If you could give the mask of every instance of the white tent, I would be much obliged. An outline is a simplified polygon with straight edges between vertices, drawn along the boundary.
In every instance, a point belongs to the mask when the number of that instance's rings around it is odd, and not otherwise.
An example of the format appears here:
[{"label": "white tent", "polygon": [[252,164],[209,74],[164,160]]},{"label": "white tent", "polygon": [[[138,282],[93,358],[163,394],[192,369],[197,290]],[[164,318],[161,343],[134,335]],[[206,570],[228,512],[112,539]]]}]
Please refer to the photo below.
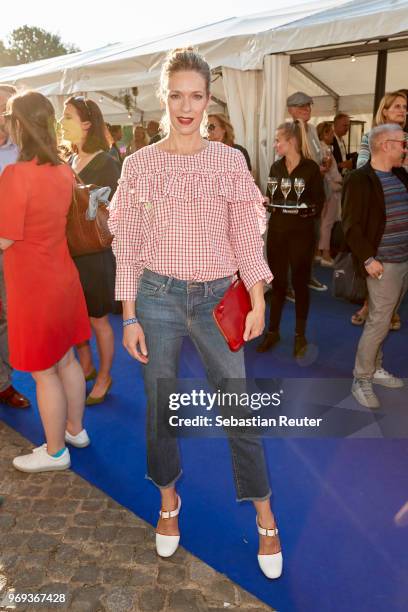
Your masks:
[{"label": "white tent", "polygon": [[[160,112],[155,92],[163,58],[170,48],[194,44],[203,53],[215,72],[214,93],[218,99],[227,103],[238,141],[246,146],[263,179],[272,157],[272,142],[274,127],[284,117],[286,95],[298,89],[306,90],[315,97],[315,114],[328,117],[337,108],[356,114],[367,113],[371,111],[375,81],[376,52],[385,43],[369,42],[392,38],[393,51],[388,60],[387,90],[407,86],[404,80],[408,57],[408,42],[401,37],[408,31],[408,2],[404,0],[313,0],[260,14],[228,19],[181,33],[136,43],[116,43],[96,50],[40,61],[25,65],[0,69],[0,82],[9,82],[36,89],[59,100],[71,93],[89,92],[95,100],[102,100],[108,120],[129,120],[119,104],[111,99],[121,90],[138,87],[137,109],[148,114]],[[353,45],[356,62],[350,62],[349,45]],[[315,55],[318,49],[325,61]],[[132,119],[140,117],[137,112]]]}]

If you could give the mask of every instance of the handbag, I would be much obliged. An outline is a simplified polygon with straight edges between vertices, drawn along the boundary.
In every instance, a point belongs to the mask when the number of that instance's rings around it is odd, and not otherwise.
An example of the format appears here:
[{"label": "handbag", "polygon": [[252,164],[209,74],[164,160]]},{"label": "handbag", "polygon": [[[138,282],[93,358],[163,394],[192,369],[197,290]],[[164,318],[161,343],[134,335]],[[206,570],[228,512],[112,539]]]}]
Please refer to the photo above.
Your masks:
[{"label": "handbag", "polygon": [[245,329],[246,318],[252,307],[250,296],[242,280],[238,274],[238,278],[234,280],[225,293],[223,297],[213,310],[213,317],[220,331],[227,343],[231,351],[237,352],[243,346],[244,342],[243,336]]},{"label": "handbag", "polygon": [[109,198],[111,187],[99,187],[95,185],[85,185],[77,174],[73,171],[75,178],[75,184],[73,188],[73,193],[71,205],[68,213],[66,231],[68,246],[71,256],[73,257],[100,252],[110,247],[113,237],[109,230],[108,226],[109,210],[108,212]]},{"label": "handbag", "polygon": [[342,298],[353,303],[362,304],[367,296],[367,290],[366,281],[356,270],[353,261],[351,252],[340,252],[336,257],[334,261],[334,265],[332,285],[332,295],[337,298]]},{"label": "handbag", "polygon": [[331,233],[330,244],[330,249],[337,252],[341,251],[345,244],[344,231],[343,233],[342,225],[342,221],[336,221],[333,225]]}]

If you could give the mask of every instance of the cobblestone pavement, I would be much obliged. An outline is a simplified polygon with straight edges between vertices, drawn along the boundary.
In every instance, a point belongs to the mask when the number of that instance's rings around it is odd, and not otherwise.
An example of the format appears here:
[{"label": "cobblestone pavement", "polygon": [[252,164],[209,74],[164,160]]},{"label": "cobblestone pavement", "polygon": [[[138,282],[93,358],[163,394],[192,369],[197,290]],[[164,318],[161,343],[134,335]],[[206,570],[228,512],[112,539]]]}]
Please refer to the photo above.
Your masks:
[{"label": "cobblestone pavement", "polygon": [[[34,611],[67,610],[75,612],[132,612],[195,612],[237,610],[252,612],[265,612],[271,609],[216,571],[181,548],[171,559],[159,559],[155,553],[153,528],[77,475],[69,470],[59,473],[27,474],[16,471],[11,464],[12,458],[30,447],[30,442],[0,422],[0,495],[4,498],[0,510],[0,610]],[[65,594],[65,603],[47,602],[28,605],[23,603],[10,605],[8,597],[12,592],[31,594]]]}]

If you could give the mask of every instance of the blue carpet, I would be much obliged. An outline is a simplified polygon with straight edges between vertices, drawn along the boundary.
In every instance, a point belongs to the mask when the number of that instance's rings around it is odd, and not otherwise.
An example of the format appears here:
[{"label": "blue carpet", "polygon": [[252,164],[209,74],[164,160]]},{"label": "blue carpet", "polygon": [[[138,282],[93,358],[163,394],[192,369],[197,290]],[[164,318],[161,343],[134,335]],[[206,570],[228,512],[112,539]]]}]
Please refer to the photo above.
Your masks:
[{"label": "blue carpet", "polygon": [[[396,527],[393,517],[408,499],[407,440],[375,439],[266,439],[265,446],[274,495],[274,506],[283,545],[285,569],[281,580],[270,582],[264,578],[256,564],[257,540],[253,509],[249,503],[236,504],[227,442],[223,439],[183,438],[181,442],[184,470],[179,489],[183,500],[181,517],[182,543],[188,550],[281,612],[401,612],[408,609],[408,527]],[[145,402],[140,367],[122,350],[120,318],[112,317],[117,345],[117,350],[113,372],[113,391],[104,405],[87,409],[85,424],[94,442],[88,449],[72,451],[73,470],[151,524],[155,524],[159,505],[159,493],[145,478],[144,408]],[[348,322],[355,306],[333,299],[328,293],[313,293],[308,338],[315,345],[307,365],[297,365],[291,356],[294,324],[294,304],[286,304],[281,328],[282,342],[272,353],[260,355],[255,352],[256,341],[245,347],[248,377],[337,378],[350,377],[357,342],[361,331]],[[402,310],[403,327],[400,332],[390,334],[385,347],[385,366],[398,375],[407,377],[408,308],[406,302]],[[20,413],[0,406],[0,417],[36,444],[43,443],[42,430],[36,407]],[[181,377],[203,377],[202,365],[191,343],[186,340],[181,361]],[[34,400],[34,386],[29,375],[15,374],[15,385]],[[328,282],[330,272],[320,269],[317,276]],[[380,390],[381,397],[394,392]]]}]

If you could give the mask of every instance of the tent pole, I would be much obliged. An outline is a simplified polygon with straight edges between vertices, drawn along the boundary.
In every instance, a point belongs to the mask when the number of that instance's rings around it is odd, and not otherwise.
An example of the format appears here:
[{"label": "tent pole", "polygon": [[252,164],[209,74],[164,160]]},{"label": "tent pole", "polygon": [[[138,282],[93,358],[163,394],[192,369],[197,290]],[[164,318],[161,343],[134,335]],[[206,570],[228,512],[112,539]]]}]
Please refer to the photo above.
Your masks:
[{"label": "tent pole", "polygon": [[296,53],[291,53],[291,65],[310,63],[339,59],[348,59],[351,55],[360,56],[364,56],[373,55],[382,50],[402,51],[408,49],[408,38],[399,38],[395,40],[383,39],[378,43],[374,43],[367,41],[352,45],[337,47],[327,47],[321,50]]},{"label": "tent pole", "polygon": [[335,111],[335,116],[338,112],[339,108],[339,102],[340,98],[339,94],[332,89],[325,83],[308,70],[303,66],[296,63],[293,67],[298,71],[305,76],[332,97],[334,101]]},{"label": "tent pole", "polygon": [[225,102],[212,94],[210,96],[211,100],[215,102],[217,104],[223,107],[224,111],[226,111],[227,107],[227,106],[226,102]]},{"label": "tent pole", "polygon": [[[387,68],[388,50],[384,49],[378,52],[377,59],[377,66],[376,75],[375,90],[374,99],[373,116],[375,116],[381,100],[385,93],[387,72]],[[382,39],[381,42],[386,42],[388,39]]]}]

